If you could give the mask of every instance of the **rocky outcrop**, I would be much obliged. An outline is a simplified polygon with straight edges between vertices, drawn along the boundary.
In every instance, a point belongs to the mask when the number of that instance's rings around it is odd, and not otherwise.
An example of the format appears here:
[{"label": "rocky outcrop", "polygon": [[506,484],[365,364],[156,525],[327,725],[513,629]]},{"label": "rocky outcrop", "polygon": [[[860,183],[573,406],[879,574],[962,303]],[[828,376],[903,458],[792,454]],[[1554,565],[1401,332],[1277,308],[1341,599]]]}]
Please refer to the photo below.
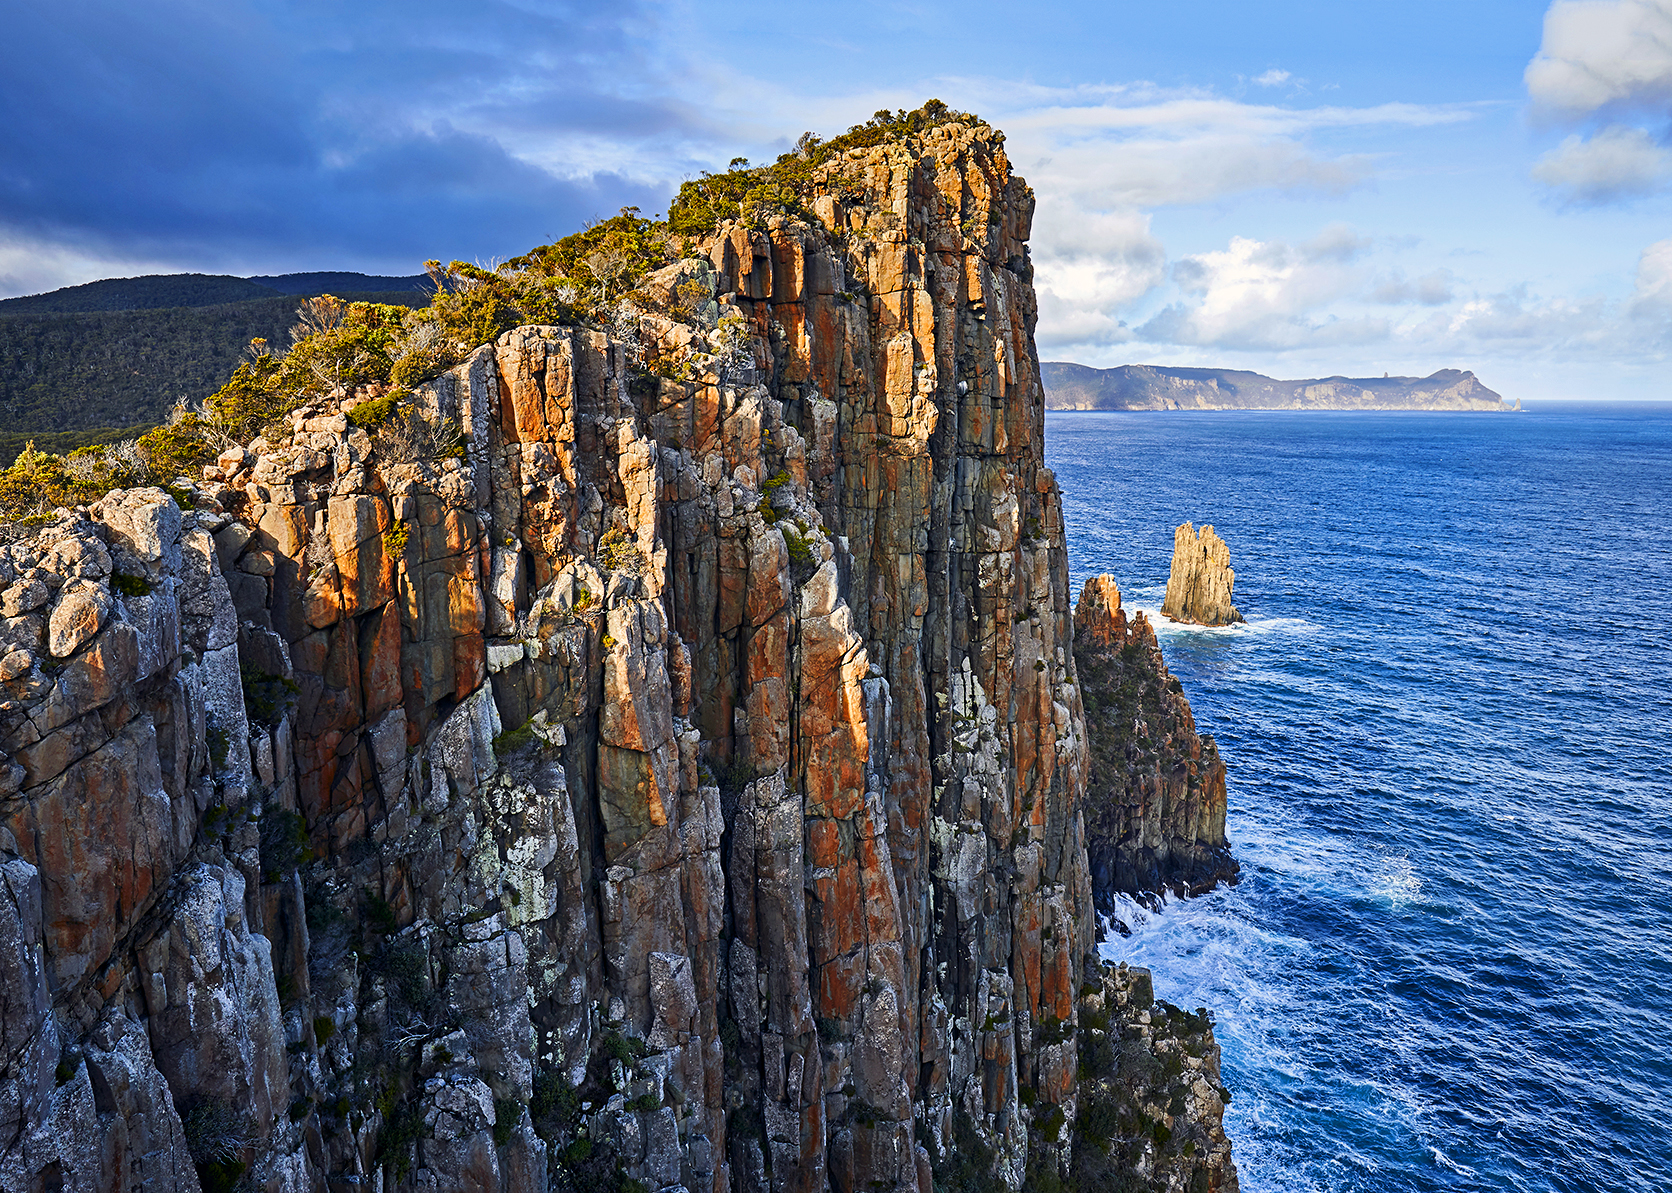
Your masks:
[{"label": "rocky outcrop", "polygon": [[1192,1013],[1154,998],[1151,972],[1123,965],[1116,971],[1103,971],[1099,990],[1089,991],[1083,1001],[1080,1035],[1088,1076],[1081,1089],[1081,1127],[1069,1178],[1081,1189],[1136,1187],[1172,1193],[1236,1193],[1240,1186],[1222,1123],[1232,1093],[1221,1083],[1220,1053],[1206,1008]]},{"label": "rocky outcrop", "polygon": [[1231,603],[1235,574],[1230,565],[1229,548],[1210,525],[1204,525],[1199,532],[1188,522],[1176,529],[1174,551],[1162,609],[1164,615],[1176,621],[1211,626],[1229,625],[1246,620]]},{"label": "rocky outcrop", "polygon": [[1080,998],[1098,981],[1083,810],[1087,744],[1074,663],[1060,497],[1043,457],[1028,235],[1033,199],[986,126],[955,121],[846,153],[819,168],[810,219],[729,226],[646,284],[630,335],[539,325],[509,331],[390,410],[346,394],[305,407],[209,468],[186,515],[160,490],[117,492],[2,556],[0,956],[0,1173],[7,1188],[530,1189],[634,1179],[659,1190],[927,1190],[961,1136],[979,1140],[1005,1184],[1073,1158],[1046,1145],[1077,1104]]},{"label": "rocky outcrop", "polygon": [[1133,365],[1102,369],[1066,362],[1046,362],[1040,367],[1049,410],[1216,410],[1249,409],[1499,411],[1511,409],[1500,395],[1483,384],[1469,370],[1441,369],[1427,377],[1330,378],[1299,380],[1277,380],[1244,370]]},{"label": "rocky outcrop", "polygon": [[1226,769],[1212,737],[1197,733],[1191,708],[1178,681],[1168,672],[1152,628],[1141,611],[1128,621],[1114,579],[1106,575],[1087,579],[1076,606],[1074,651],[1084,704],[1089,748],[1086,803],[1086,832],[1093,885],[1099,905],[1109,911],[1116,893],[1152,900],[1166,892],[1187,895],[1204,893],[1223,881],[1236,882],[1239,871],[1226,838]]}]

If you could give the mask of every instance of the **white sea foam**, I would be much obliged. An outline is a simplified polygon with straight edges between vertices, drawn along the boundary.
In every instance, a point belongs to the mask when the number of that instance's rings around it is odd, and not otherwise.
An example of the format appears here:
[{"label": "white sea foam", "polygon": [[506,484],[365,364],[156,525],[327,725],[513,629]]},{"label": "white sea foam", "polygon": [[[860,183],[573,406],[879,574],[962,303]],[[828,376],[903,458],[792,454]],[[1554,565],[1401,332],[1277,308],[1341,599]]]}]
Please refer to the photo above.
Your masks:
[{"label": "white sea foam", "polygon": [[1476,1176],[1476,1170],[1472,1168],[1454,1161],[1438,1148],[1432,1145],[1428,1145],[1428,1149],[1436,1164],[1458,1175],[1465,1176]]},{"label": "white sea foam", "polygon": [[1224,626],[1205,626],[1193,623],[1177,621],[1162,613],[1159,605],[1134,600],[1122,602],[1129,614],[1143,613],[1159,637],[1169,638],[1176,635],[1193,635],[1212,640],[1254,636],[1310,634],[1318,632],[1319,627],[1303,618],[1250,615],[1246,621]]},{"label": "white sea foam", "polygon": [[1389,854],[1383,856],[1378,862],[1370,884],[1371,893],[1379,898],[1384,899],[1393,907],[1403,907],[1418,899],[1423,889],[1422,880],[1408,856],[1401,854]]}]

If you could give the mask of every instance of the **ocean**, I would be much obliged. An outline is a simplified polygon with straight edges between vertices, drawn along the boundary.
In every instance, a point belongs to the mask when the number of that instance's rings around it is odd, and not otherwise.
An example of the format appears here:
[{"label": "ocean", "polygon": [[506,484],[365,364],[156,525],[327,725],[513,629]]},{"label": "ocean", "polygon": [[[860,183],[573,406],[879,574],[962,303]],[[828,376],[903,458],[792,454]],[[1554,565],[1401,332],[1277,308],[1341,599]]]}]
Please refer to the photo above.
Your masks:
[{"label": "ocean", "polygon": [[1229,766],[1228,832],[1245,877],[1238,886],[1151,910],[1124,908],[1134,933],[1104,942],[1105,956],[1153,968],[1158,997],[1211,1011],[1233,1100],[1225,1116],[1244,1190],[1254,1193],[1459,1190],[1672,1191],[1672,533],[1672,408],[1570,404],[1515,414],[1341,413],[1050,413],[1046,455],[1061,482],[1073,579],[1113,572],[1130,608],[1159,609],[1178,523],[1212,523],[1230,547],[1242,628],[1159,627],[1164,656]]}]

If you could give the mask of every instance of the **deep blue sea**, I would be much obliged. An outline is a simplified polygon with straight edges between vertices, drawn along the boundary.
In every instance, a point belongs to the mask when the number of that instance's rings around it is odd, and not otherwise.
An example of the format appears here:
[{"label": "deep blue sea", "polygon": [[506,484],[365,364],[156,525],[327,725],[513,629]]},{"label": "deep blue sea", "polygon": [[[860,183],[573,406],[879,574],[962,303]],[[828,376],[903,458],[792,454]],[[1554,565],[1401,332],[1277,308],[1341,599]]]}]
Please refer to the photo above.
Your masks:
[{"label": "deep blue sea", "polygon": [[1254,1193],[1459,1190],[1672,1191],[1672,408],[1570,405],[1515,414],[1235,413],[1048,414],[1046,455],[1062,486],[1074,583],[1105,570],[1116,575],[1129,606],[1160,606],[1176,524],[1212,522],[1230,546],[1244,628],[1161,630],[1164,655],[1229,765],[1229,833],[1245,877],[1239,886],[1147,913],[1133,907],[1134,935],[1104,945],[1106,955],[1153,968],[1159,997],[1212,1010],[1233,1100],[1226,1119],[1244,1189]]}]

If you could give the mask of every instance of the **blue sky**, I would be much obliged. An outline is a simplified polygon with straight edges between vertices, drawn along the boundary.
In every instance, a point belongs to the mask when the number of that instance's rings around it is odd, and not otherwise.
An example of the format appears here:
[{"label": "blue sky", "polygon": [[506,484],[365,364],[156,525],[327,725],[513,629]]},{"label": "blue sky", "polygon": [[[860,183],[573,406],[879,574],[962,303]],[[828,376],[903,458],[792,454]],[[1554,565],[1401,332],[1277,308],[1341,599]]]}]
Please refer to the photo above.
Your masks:
[{"label": "blue sky", "polygon": [[160,1],[143,6],[96,0],[11,0],[0,74],[0,294],[26,293],[99,277],[185,269],[246,274],[336,268],[412,273],[424,258],[502,259],[630,203],[658,212],[680,179],[740,155],[766,161],[805,129],[836,133],[880,107],[914,106],[933,95],[1006,129],[1013,160],[1040,197],[1034,252],[1042,303],[1039,343],[1046,359],[1237,366],[1286,377],[1470,368],[1505,395],[1529,398],[1672,398],[1664,370],[1672,338],[1672,0],[1560,0],[1550,3],[1038,3],[555,3]]}]

